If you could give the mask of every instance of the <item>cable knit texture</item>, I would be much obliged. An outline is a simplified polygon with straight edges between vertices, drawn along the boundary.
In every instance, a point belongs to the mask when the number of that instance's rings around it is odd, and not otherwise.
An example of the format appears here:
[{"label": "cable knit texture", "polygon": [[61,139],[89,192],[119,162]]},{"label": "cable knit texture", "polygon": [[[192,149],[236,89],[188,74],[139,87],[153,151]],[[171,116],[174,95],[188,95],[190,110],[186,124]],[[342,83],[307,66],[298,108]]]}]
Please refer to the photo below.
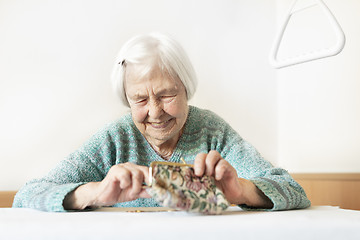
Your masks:
[{"label": "cable knit texture", "polygon": [[[131,162],[135,164],[149,166],[152,161],[164,161],[152,148],[136,127],[129,112],[117,121],[108,125],[96,134],[78,150],[70,155],[62,161],[44,177],[30,181],[19,190],[14,200],[13,207],[23,207],[39,209],[45,211],[66,211],[63,207],[63,201],[66,195],[81,185],[88,182],[101,181],[113,165],[127,162]],[[243,139],[222,119],[211,111],[201,109],[189,105],[189,113],[183,133],[169,161],[174,162],[181,162],[179,158],[183,157],[187,163],[193,163],[196,155],[201,152],[207,153],[211,150],[216,150],[236,169],[239,177],[251,180],[274,204],[272,210],[280,210],[310,207],[310,202],[301,186],[292,179],[288,172],[283,169],[273,167],[268,161],[264,160],[254,147]],[[115,207],[150,207],[159,206],[152,198],[146,199],[141,199],[116,204]],[[242,209],[254,209],[247,206],[241,205]]]}]

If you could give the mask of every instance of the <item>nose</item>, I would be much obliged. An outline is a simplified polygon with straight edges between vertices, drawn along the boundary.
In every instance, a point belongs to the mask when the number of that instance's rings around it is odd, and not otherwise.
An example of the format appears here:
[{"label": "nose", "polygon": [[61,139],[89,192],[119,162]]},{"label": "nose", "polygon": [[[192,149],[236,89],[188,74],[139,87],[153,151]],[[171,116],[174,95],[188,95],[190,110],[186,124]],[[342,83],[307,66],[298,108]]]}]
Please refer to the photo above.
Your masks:
[{"label": "nose", "polygon": [[163,112],[163,107],[160,101],[154,100],[150,100],[149,103],[148,115],[150,118],[151,119],[159,119]]}]

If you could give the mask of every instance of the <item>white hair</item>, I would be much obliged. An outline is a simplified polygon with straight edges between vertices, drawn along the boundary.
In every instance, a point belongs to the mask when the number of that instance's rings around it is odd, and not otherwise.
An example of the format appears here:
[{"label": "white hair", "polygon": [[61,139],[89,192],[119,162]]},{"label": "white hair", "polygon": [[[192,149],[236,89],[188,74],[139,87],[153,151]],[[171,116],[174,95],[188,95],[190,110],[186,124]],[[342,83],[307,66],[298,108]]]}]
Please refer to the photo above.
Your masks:
[{"label": "white hair", "polygon": [[137,66],[138,74],[143,77],[150,73],[156,68],[160,69],[163,72],[169,74],[171,78],[181,80],[186,90],[188,101],[194,95],[197,85],[197,78],[193,67],[187,55],[182,47],[172,38],[166,35],[158,33],[151,33],[149,34],[137,36],[131,39],[123,45],[116,59],[111,78],[114,90],[121,99],[123,104],[129,107],[125,91],[126,69],[128,64]]}]

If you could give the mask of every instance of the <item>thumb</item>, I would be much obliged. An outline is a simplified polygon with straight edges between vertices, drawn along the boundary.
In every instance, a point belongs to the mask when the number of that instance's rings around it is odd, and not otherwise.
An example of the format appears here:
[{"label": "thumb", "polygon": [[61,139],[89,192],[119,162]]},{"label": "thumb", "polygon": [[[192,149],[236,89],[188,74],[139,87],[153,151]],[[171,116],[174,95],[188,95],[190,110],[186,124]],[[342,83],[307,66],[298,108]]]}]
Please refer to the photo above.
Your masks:
[{"label": "thumb", "polygon": [[150,196],[149,193],[145,190],[147,189],[143,189],[139,194],[139,198],[151,198],[151,194]]}]

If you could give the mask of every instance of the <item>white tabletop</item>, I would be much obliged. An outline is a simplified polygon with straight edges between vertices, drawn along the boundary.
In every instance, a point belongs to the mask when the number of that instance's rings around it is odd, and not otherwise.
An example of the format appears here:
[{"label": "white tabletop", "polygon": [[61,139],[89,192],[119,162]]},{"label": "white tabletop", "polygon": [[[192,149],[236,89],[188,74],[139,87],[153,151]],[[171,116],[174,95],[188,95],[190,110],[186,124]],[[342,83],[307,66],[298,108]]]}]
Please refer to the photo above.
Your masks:
[{"label": "white tabletop", "polygon": [[84,239],[88,240],[95,239],[167,239],[171,240],[180,239],[202,239],[206,240],[217,239],[277,239],[288,239],[345,240],[360,240],[360,211],[345,210],[334,207],[322,206],[299,210],[269,212],[243,211],[237,207],[232,207],[222,215],[212,216],[193,214],[178,211],[174,212],[127,212],[120,208],[105,208],[94,211],[82,212],[54,213],[45,212],[29,209],[22,209],[0,208],[0,239]]}]

